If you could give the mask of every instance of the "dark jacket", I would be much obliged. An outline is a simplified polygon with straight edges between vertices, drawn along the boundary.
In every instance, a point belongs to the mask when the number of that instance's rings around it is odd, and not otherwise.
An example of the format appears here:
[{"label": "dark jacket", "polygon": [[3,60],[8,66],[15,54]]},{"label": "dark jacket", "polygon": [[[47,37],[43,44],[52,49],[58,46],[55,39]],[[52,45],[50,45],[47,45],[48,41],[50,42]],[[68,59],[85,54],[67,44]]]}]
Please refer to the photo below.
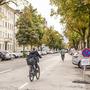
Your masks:
[{"label": "dark jacket", "polygon": [[41,58],[41,57],[37,51],[31,51],[27,57],[26,61],[27,59],[27,65],[30,65],[37,64],[38,61],[39,63],[39,58]]},{"label": "dark jacket", "polygon": [[37,51],[33,51],[31,52],[30,52],[27,58],[28,59],[33,58],[37,61],[39,62],[39,58],[41,58],[41,54],[40,56],[39,53]]}]

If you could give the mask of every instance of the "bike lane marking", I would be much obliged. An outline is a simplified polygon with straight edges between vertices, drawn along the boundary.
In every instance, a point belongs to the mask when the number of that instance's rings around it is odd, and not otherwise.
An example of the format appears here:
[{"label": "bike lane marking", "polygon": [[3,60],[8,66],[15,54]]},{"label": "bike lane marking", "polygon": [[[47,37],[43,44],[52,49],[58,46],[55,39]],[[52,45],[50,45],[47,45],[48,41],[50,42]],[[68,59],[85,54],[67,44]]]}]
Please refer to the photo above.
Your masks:
[{"label": "bike lane marking", "polygon": [[23,88],[29,84],[27,82],[25,83],[18,88],[19,90]]},{"label": "bike lane marking", "polygon": [[12,69],[6,69],[8,70],[1,71],[0,74],[6,73],[12,71]]}]

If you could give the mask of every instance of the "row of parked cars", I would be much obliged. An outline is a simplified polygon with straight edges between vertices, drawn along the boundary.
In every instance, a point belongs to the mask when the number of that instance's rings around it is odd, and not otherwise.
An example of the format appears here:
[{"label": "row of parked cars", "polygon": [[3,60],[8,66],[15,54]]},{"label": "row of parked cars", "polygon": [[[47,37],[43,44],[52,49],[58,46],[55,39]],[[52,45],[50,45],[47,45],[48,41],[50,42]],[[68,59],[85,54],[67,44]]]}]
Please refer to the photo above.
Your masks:
[{"label": "row of parked cars", "polygon": [[[0,51],[0,61],[7,60],[9,60],[22,57],[23,55],[23,51],[19,52],[14,52],[4,51]],[[40,55],[53,54],[58,52],[59,51],[49,50],[41,50],[43,51],[38,51]],[[24,52],[27,56],[29,53],[29,51],[24,51]]]},{"label": "row of parked cars", "polygon": [[41,50],[43,51],[39,51],[37,52],[41,55],[51,54],[58,53],[58,51],[50,50]]},{"label": "row of parked cars", "polygon": [[24,55],[20,52],[17,52],[13,53],[6,51],[0,51],[0,61],[4,60],[8,60],[21,57]]}]

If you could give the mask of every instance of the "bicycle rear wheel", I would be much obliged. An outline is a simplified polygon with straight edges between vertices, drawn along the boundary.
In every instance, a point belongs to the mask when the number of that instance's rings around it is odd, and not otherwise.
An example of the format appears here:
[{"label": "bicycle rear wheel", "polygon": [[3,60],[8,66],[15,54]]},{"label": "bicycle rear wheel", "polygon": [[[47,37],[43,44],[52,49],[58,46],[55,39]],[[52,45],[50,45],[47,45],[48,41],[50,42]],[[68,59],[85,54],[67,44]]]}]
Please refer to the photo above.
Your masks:
[{"label": "bicycle rear wheel", "polygon": [[40,68],[38,64],[38,67],[36,69],[36,79],[38,80],[40,77]]}]

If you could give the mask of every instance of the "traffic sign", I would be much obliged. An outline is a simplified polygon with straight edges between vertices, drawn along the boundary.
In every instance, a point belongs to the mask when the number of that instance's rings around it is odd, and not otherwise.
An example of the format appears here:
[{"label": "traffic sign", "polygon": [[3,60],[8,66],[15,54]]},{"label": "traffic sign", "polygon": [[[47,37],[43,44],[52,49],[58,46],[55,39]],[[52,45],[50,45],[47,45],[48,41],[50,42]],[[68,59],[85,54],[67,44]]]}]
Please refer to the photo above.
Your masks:
[{"label": "traffic sign", "polygon": [[90,49],[88,48],[86,48],[82,51],[82,55],[85,57],[90,57]]},{"label": "traffic sign", "polygon": [[81,60],[81,65],[84,65],[82,66],[86,65],[90,65],[90,62],[88,58],[85,58]]}]

